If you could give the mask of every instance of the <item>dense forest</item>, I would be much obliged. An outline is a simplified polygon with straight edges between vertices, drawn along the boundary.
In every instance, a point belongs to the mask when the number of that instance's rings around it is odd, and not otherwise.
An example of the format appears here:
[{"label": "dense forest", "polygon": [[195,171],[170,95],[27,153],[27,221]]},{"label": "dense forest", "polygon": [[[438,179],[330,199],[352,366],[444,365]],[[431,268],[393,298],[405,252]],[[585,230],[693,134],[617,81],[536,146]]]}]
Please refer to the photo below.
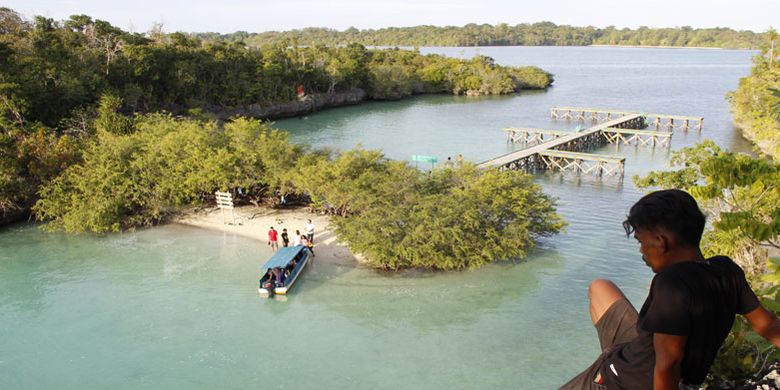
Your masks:
[{"label": "dense forest", "polygon": [[295,46],[286,41],[253,49],[241,43],[208,42],[179,33],[167,34],[154,30],[147,34],[127,33],[105,22],[80,14],[62,22],[40,17],[28,22],[10,9],[0,9],[0,41],[3,93],[24,108],[26,118],[54,127],[60,120],[73,116],[74,110],[94,104],[103,93],[111,92],[124,100],[123,113],[146,112],[164,109],[175,112],[190,108],[219,108],[290,101],[296,99],[299,86],[307,93],[331,93],[360,88],[376,99],[397,98],[410,93],[441,92],[461,94],[509,93],[524,88],[544,88],[553,81],[550,75],[536,68],[515,68],[498,66],[489,58],[480,56],[468,61],[401,50],[368,50],[357,43],[343,47]]},{"label": "dense forest", "polygon": [[727,28],[707,28],[695,29],[691,27],[620,29],[611,26],[606,28],[576,27],[545,22],[540,23],[511,25],[469,24],[462,27],[450,27],[424,26],[359,30],[352,28],[342,31],[325,28],[310,28],[281,32],[248,33],[241,31],[229,34],[201,33],[195,35],[209,41],[242,42],[255,47],[293,40],[300,45],[344,45],[355,43],[370,46],[406,46],[410,47],[433,46],[567,46],[612,45],[690,47],[735,48],[759,48],[763,35],[748,31],[738,31]]},{"label": "dense forest", "polygon": [[766,41],[762,46],[762,53],[754,58],[754,65],[749,76],[741,79],[737,90],[729,94],[731,109],[733,113],[735,122],[745,136],[756,144],[759,150],[775,159],[780,161],[780,65],[777,52],[780,51],[780,38],[775,30],[769,30]]},{"label": "dense forest", "polygon": [[[416,93],[505,94],[528,88],[546,88],[553,76],[535,67],[504,67],[483,56],[462,60],[398,49],[370,50],[357,43],[341,47],[297,46],[286,41],[253,49],[240,42],[209,42],[179,33],[165,34],[158,29],[146,34],[127,33],[105,22],[81,14],[60,22],[40,16],[29,22],[10,9],[0,7],[0,223],[29,215],[48,222],[47,227],[66,231],[103,233],[162,223],[185,208],[213,204],[214,190],[232,191],[240,201],[273,204],[279,193],[309,200],[310,206],[333,214],[338,233],[377,267],[452,269],[477,267],[486,262],[525,256],[537,238],[557,232],[564,226],[551,199],[524,173],[505,174],[478,170],[469,164],[426,174],[402,162],[389,161],[378,151],[358,150],[334,154],[290,143],[286,134],[257,119],[223,115],[239,108],[306,102],[319,97],[354,93],[362,99],[399,99]],[[438,226],[439,237],[421,239],[431,224]],[[506,204],[490,201],[495,192],[505,193]],[[453,216],[469,220],[468,227],[452,223]],[[494,241],[488,251],[480,246],[486,239]],[[451,204],[447,212],[436,206]]]}]

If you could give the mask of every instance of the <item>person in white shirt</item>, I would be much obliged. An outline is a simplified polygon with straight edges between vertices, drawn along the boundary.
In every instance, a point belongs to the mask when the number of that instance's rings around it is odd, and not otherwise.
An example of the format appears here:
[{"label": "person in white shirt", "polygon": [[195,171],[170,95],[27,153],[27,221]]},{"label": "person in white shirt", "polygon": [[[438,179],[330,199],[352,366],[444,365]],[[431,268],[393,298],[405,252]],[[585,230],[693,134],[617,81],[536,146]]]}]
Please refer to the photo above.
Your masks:
[{"label": "person in white shirt", "polygon": [[301,235],[299,230],[296,230],[293,239],[293,246],[296,246],[301,245]]},{"label": "person in white shirt", "polygon": [[305,228],[307,236],[308,241],[313,244],[314,242],[314,224],[313,224],[311,219],[308,219],[308,223],[305,226]]}]

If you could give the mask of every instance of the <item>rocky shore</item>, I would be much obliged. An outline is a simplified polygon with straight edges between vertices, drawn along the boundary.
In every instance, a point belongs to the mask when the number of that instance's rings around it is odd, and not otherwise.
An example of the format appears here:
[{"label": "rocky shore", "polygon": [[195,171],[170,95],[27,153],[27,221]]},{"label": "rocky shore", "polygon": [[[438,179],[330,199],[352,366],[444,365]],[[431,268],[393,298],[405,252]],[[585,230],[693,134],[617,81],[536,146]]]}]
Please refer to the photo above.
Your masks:
[{"label": "rocky shore", "polygon": [[342,92],[328,94],[326,93],[310,94],[301,99],[287,102],[267,104],[253,104],[245,106],[228,108],[220,107],[209,107],[209,111],[215,114],[219,119],[224,120],[237,116],[241,116],[265,119],[274,119],[294,117],[311,113],[326,108],[358,104],[367,99],[367,93],[362,89],[356,88],[351,90]]}]

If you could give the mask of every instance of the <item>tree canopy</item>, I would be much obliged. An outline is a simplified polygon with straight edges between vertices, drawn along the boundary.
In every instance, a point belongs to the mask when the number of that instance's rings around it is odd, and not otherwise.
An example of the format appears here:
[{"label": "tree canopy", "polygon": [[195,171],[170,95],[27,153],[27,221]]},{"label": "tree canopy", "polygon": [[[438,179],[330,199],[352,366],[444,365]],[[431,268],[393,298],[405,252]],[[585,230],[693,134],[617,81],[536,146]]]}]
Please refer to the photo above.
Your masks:
[{"label": "tree canopy", "polygon": [[314,206],[332,214],[336,231],[352,250],[362,254],[376,267],[394,269],[414,267],[437,269],[475,268],[492,261],[521,258],[529,253],[536,239],[559,232],[565,223],[555,212],[555,202],[543,193],[528,174],[517,171],[479,170],[470,163],[454,168],[422,172],[403,162],[387,160],[381,152],[358,149],[333,155],[305,149],[289,143],[287,135],[256,120],[239,118],[223,125],[195,119],[179,119],[158,113],[133,117],[130,132],[98,126],[96,135],[85,147],[82,161],[69,166],[62,174],[42,186],[40,199],[34,208],[39,217],[51,221],[49,226],[72,232],[106,232],[159,223],[184,207],[209,202],[214,191],[243,189],[245,195],[274,194],[276,190],[310,195]]},{"label": "tree canopy", "polygon": [[738,31],[728,28],[692,28],[688,26],[669,28],[650,28],[643,26],[636,29],[609,27],[603,28],[560,25],[548,22],[513,24],[500,23],[495,25],[485,24],[468,24],[464,26],[452,26],[440,27],[427,25],[411,27],[394,27],[360,30],[353,28],[340,31],[334,29],[314,27],[281,32],[275,31],[256,33],[238,32],[230,34],[198,33],[194,35],[207,40],[230,42],[243,42],[256,47],[294,39],[299,45],[323,45],[334,46],[355,43],[371,46],[405,46],[410,47],[433,46],[567,46],[612,45],[734,48],[757,48],[761,46],[762,35],[751,31]]},{"label": "tree canopy", "polygon": [[742,131],[745,136],[753,141],[762,152],[772,157],[776,160],[780,160],[780,63],[778,63],[778,53],[780,49],[780,38],[775,30],[770,30],[766,35],[766,39],[761,46],[761,53],[753,59],[753,66],[750,75],[741,79],[737,89],[728,95],[735,123]]}]

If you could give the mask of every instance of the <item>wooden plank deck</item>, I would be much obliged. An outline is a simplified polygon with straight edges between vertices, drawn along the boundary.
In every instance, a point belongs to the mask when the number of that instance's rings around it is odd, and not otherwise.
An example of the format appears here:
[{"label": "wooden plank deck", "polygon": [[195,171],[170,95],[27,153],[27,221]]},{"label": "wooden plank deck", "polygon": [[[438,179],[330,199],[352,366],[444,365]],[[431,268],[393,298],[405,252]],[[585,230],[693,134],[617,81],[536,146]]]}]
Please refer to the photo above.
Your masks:
[{"label": "wooden plank deck", "polygon": [[606,122],[602,123],[578,132],[570,132],[570,134],[565,135],[544,143],[528,148],[508,153],[483,162],[477,165],[480,169],[505,166],[518,160],[523,159],[546,150],[553,149],[582,137],[588,136],[608,128],[614,127],[642,116],[638,114],[631,114]]},{"label": "wooden plank deck", "polygon": [[667,137],[671,137],[673,133],[672,132],[662,131],[646,130],[634,129],[612,128],[607,128],[602,131],[607,132],[620,134],[643,135],[648,136]]},{"label": "wooden plank deck", "polygon": [[631,129],[610,128],[602,130],[602,134],[609,143],[642,146],[663,146],[670,147],[673,133],[669,131],[658,131]]},{"label": "wooden plank deck", "polygon": [[561,136],[574,133],[571,131],[546,129],[536,128],[514,127],[509,128],[504,128],[503,131],[508,132],[523,132],[536,133],[550,135],[554,135]]},{"label": "wooden plank deck", "polygon": [[507,142],[514,143],[543,143],[560,136],[571,134],[570,131],[535,128],[505,128],[504,130],[507,135]]},{"label": "wooden plank deck", "polygon": [[617,163],[625,161],[625,157],[616,156],[599,154],[591,153],[571,152],[567,151],[549,150],[545,150],[538,153],[543,156],[564,158],[594,161],[598,161],[612,163]]},{"label": "wooden plank deck", "polygon": [[600,176],[611,176],[618,175],[623,177],[625,169],[625,157],[564,151],[553,150],[539,151],[540,158],[546,169],[555,170],[565,173],[586,174],[591,173]]},{"label": "wooden plank deck", "polygon": [[581,112],[603,114],[624,115],[639,114],[646,117],[654,117],[668,119],[685,120],[698,121],[703,119],[703,117],[695,116],[675,115],[651,113],[644,113],[636,111],[611,110],[609,109],[598,109],[582,107],[553,107],[550,112],[561,111]]}]

